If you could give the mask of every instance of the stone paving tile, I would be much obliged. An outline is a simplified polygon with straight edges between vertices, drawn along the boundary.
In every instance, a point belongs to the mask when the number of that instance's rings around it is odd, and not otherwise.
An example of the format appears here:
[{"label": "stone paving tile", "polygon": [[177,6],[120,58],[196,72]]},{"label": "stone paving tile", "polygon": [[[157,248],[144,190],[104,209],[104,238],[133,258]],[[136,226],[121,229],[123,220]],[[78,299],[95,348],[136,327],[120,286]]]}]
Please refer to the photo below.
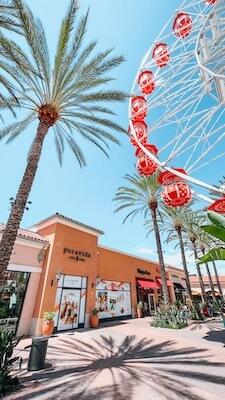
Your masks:
[{"label": "stone paving tile", "polygon": [[52,400],[76,399],[87,400],[205,400],[220,400],[224,397],[225,385],[225,364],[224,331],[220,320],[216,319],[200,325],[195,324],[179,331],[169,330],[150,327],[150,318],[104,324],[98,330],[85,330],[59,334],[49,339],[47,361],[52,363],[52,367],[45,370],[33,372],[26,372],[26,361],[29,354],[29,349],[22,350],[31,343],[30,338],[20,343],[17,350],[22,352],[25,362],[19,374],[23,388],[17,392],[5,397],[6,400]]}]

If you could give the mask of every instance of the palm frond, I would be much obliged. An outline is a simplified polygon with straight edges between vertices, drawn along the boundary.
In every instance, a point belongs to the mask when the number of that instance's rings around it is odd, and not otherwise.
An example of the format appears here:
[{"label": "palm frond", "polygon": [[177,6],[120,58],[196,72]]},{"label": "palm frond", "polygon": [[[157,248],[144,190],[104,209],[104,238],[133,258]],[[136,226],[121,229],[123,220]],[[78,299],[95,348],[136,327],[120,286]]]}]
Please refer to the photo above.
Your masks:
[{"label": "palm frond", "polygon": [[[16,43],[9,41],[0,35],[0,51],[2,50],[4,61],[0,59],[0,67],[9,78],[9,82],[2,81],[10,94],[10,99],[14,94],[14,84],[11,91],[11,79],[15,79],[15,86],[16,96],[22,109],[28,110],[35,114],[35,118],[39,118],[43,109],[47,106],[56,111],[57,119],[54,123],[54,140],[60,164],[61,164],[64,152],[64,144],[68,145],[76,157],[80,166],[85,166],[85,159],[79,143],[79,138],[87,140],[93,144],[108,156],[109,142],[120,144],[119,140],[111,131],[126,133],[128,131],[110,117],[115,114],[111,107],[105,104],[109,102],[124,101],[128,98],[127,94],[119,90],[109,87],[109,83],[114,79],[106,74],[115,67],[119,66],[125,59],[121,56],[112,56],[112,48],[99,52],[95,51],[97,44],[95,40],[83,46],[88,19],[89,10],[78,20],[78,0],[70,0],[68,8],[61,25],[53,65],[51,65],[45,32],[41,22],[33,13],[24,0],[11,0],[13,7],[13,16],[20,26],[25,40],[26,51],[22,50]],[[8,99],[0,95],[0,107],[7,104]],[[10,130],[12,139],[14,130],[16,138],[19,127],[12,126]],[[13,60],[14,65],[7,61],[8,57]],[[10,100],[9,106],[15,109]],[[6,129],[3,133],[7,136]],[[107,118],[102,114],[108,114]],[[15,73],[18,67],[18,74]],[[48,128],[52,128],[52,123]],[[18,105],[14,107],[19,109]]]},{"label": "palm frond", "polygon": [[27,117],[20,121],[16,121],[16,122],[9,125],[1,130],[0,131],[0,140],[5,139],[3,138],[8,137],[6,142],[7,144],[11,142],[26,129],[31,122],[34,121],[35,117],[35,115],[34,113],[30,113]]},{"label": "palm frond", "polygon": [[72,33],[74,25],[75,18],[78,10],[78,4],[77,0],[71,0],[65,17],[64,18],[61,24],[61,26],[58,41],[55,58],[54,65],[54,79],[56,83],[59,77],[62,73],[62,68],[64,71],[65,62],[69,60],[66,60],[67,52],[69,44],[70,37]]}]

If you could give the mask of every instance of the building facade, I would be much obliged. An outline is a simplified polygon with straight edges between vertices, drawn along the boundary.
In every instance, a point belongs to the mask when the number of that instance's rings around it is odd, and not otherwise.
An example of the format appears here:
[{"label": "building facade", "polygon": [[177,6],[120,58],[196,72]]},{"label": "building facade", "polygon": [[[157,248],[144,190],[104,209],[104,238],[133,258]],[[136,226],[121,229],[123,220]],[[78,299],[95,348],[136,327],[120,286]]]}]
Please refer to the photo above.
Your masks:
[{"label": "building facade", "polygon": [[[56,311],[55,330],[60,331],[85,327],[89,326],[90,316],[94,308],[98,307],[100,321],[105,321],[117,318],[130,318],[135,316],[138,301],[143,301],[145,315],[150,315],[162,301],[160,270],[158,263],[105,247],[99,244],[99,239],[103,232],[99,230],[58,214],[55,214],[32,227],[26,233],[23,238],[26,248],[21,252],[19,248],[19,236],[15,248],[15,252],[12,256],[9,267],[10,273],[16,271],[29,274],[29,283],[24,291],[24,297],[17,323],[17,335],[26,333],[34,335],[40,335],[44,311]],[[171,301],[177,300],[176,285],[184,287],[182,271],[169,266],[167,274],[167,283]]]},{"label": "building facade", "polygon": [[[193,295],[200,297],[201,297],[201,290],[198,277],[195,275],[191,275],[190,278],[191,286]],[[211,288],[209,282],[208,276],[203,276],[203,281],[206,292],[208,292],[210,295],[211,293]],[[219,275],[219,279],[224,297],[225,297],[225,275]],[[217,285],[216,277],[212,275],[212,279],[215,292],[219,295],[219,289]]]},{"label": "building facade", "polygon": [[[18,337],[31,331],[31,324],[35,303],[43,266],[47,249],[49,245],[48,241],[37,233],[22,229],[19,230],[8,268],[0,284],[0,326],[7,324],[12,331],[17,333]],[[4,224],[0,224],[0,238],[4,229]]]}]

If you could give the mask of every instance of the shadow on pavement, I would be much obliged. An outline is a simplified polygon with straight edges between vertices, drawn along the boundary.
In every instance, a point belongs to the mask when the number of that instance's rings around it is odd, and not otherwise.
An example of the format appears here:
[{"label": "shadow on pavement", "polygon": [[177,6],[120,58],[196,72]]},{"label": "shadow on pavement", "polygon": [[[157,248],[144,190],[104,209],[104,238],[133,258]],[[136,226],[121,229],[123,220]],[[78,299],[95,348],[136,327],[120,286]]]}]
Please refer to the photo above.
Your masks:
[{"label": "shadow on pavement", "polygon": [[204,339],[209,340],[207,341],[219,342],[223,343],[225,348],[225,328],[224,330],[220,330],[218,331],[214,330],[207,332],[207,336],[204,336]]},{"label": "shadow on pavement", "polygon": [[221,384],[225,385],[225,377],[214,374],[210,374],[207,367],[221,367],[225,364],[212,362],[204,354],[206,350],[200,350],[193,347],[188,347],[180,349],[175,348],[175,342],[167,341],[156,343],[152,340],[140,339],[133,335],[127,336],[118,343],[112,336],[100,336],[96,339],[79,340],[70,336],[62,336],[54,346],[49,344],[48,361],[54,363],[54,368],[34,373],[30,376],[21,376],[20,381],[27,388],[19,393],[14,395],[13,400],[45,399],[70,400],[74,399],[89,400],[95,399],[102,400],[131,400],[139,385],[146,385],[149,390],[149,398],[155,399],[159,394],[159,398],[170,400],[180,399],[185,400],[204,400],[192,392],[190,384],[185,378],[191,378],[197,386],[199,381]]}]

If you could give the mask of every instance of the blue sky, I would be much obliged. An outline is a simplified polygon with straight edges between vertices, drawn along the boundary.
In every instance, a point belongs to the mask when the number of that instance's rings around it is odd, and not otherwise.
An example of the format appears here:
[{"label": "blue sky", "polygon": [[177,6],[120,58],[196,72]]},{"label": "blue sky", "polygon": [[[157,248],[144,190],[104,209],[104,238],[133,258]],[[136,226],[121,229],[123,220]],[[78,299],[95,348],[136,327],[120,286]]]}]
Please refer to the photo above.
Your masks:
[{"label": "blue sky", "polygon": [[[59,167],[52,139],[51,133],[46,141],[35,182],[30,197],[32,205],[23,218],[22,226],[27,227],[57,211],[67,216],[101,229],[106,233],[101,239],[101,244],[149,258],[156,259],[154,238],[150,236],[147,240],[142,218],[138,218],[132,223],[122,224],[122,214],[113,214],[114,206],[112,200],[118,186],[123,184],[123,175],[134,172],[134,157],[133,150],[126,137],[120,136],[121,146],[112,145],[109,160],[93,146],[89,145],[85,146],[85,152],[88,164],[85,169],[80,170],[71,153],[66,150],[63,167]],[[162,28],[180,4],[180,0],[81,0],[81,11],[85,12],[90,4],[89,26],[86,40],[98,39],[99,50],[115,46],[115,54],[123,54],[128,61],[116,70],[114,74],[116,79],[115,86],[128,92],[130,91],[136,72],[144,55]],[[9,198],[15,195],[24,170],[29,146],[35,133],[35,129],[29,128],[21,138],[17,139],[14,143],[7,146],[0,142],[0,185],[1,189],[0,204],[0,220],[5,222],[9,212]],[[67,0],[28,0],[28,3],[36,15],[40,17],[45,27],[51,53],[53,56],[61,18],[66,8]],[[128,123],[128,104],[121,104],[113,106],[117,114],[116,121],[126,127]],[[166,262],[177,263],[178,257],[177,252],[169,248],[166,251]]]}]

